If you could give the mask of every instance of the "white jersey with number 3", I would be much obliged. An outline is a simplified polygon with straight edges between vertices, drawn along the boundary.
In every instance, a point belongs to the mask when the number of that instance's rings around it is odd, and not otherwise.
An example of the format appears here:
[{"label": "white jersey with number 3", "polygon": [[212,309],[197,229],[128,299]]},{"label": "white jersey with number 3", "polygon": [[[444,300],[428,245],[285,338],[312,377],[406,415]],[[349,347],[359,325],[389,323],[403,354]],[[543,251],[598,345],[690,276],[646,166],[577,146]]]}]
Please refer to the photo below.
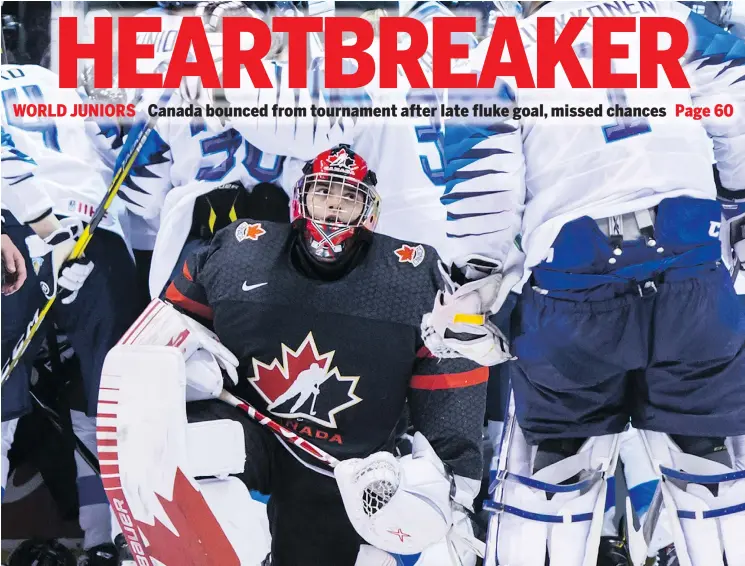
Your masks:
[{"label": "white jersey with number 3", "polygon": [[[527,269],[548,258],[550,248],[563,225],[584,215],[598,219],[656,206],[663,199],[685,196],[703,199],[717,198],[711,159],[711,137],[722,185],[733,190],[745,190],[745,88],[744,43],[677,2],[640,1],[619,3],[616,10],[595,2],[551,2],[519,24],[532,71],[536,77],[536,17],[555,17],[559,28],[572,16],[591,16],[590,20],[573,44],[588,80],[592,81],[592,17],[671,17],[686,23],[689,33],[689,49],[681,62],[691,89],[673,89],[660,71],[659,88],[616,90],[571,88],[561,65],[556,68],[556,89],[519,89],[511,78],[492,91],[502,98],[501,103],[532,109],[542,104],[547,117],[494,120],[487,144],[505,153],[500,157],[486,157],[473,166],[494,171],[481,179],[485,187],[510,188],[511,182],[503,171],[511,169],[509,163],[525,163],[525,205],[521,231]],[[614,73],[640,73],[639,33],[614,33],[613,42],[630,44],[629,59],[614,59]],[[606,109],[620,107],[664,107],[667,113],[666,117],[609,118]],[[568,118],[551,115],[551,109],[567,105],[571,108],[603,106],[604,112],[601,118]],[[710,107],[713,116],[699,121],[674,116],[675,104]],[[482,70],[488,47],[488,39],[472,54],[473,71]],[[733,117],[713,117],[716,105],[732,104]],[[518,265],[514,276],[519,280],[522,265]]]}]

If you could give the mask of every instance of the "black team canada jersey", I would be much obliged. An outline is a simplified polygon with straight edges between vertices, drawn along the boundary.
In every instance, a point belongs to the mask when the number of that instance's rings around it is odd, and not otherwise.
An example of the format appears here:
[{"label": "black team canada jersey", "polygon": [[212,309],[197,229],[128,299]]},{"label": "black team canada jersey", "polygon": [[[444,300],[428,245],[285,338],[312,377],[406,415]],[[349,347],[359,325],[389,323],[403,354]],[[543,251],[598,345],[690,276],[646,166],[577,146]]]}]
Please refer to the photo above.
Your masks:
[{"label": "black team canada jersey", "polygon": [[[435,359],[422,344],[420,326],[423,314],[431,310],[437,289],[437,256],[434,249],[376,234],[364,259],[353,271],[338,281],[326,282],[307,278],[293,267],[289,251],[292,229],[289,225],[245,220],[236,222],[217,233],[209,246],[193,253],[167,291],[166,298],[181,310],[212,322],[219,339],[240,359],[239,383],[234,392],[337,458],[365,457],[377,451],[393,449],[396,427],[408,397],[412,426],[426,436],[442,460],[457,474],[480,479],[482,468],[481,443],[488,371],[465,359]],[[320,463],[294,447],[296,455],[316,467]]]}]

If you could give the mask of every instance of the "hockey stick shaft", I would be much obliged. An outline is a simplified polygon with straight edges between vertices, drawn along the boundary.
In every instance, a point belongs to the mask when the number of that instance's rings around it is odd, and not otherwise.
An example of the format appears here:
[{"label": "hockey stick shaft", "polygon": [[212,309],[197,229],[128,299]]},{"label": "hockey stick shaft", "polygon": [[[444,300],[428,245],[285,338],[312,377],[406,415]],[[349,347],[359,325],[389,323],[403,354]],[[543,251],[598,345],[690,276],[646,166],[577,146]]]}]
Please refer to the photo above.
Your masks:
[{"label": "hockey stick shaft", "polygon": [[[98,459],[93,453],[74,432],[71,432],[73,441],[75,445],[75,449],[81,457],[91,468],[100,477],[100,469]],[[62,434],[66,434],[67,430],[61,423],[60,415],[53,409],[46,405],[36,396],[34,392],[30,392],[32,400],[42,411],[49,422],[58,433]]]},{"label": "hockey stick shaft", "polygon": [[240,409],[246,413],[252,419],[258,423],[269,428],[276,434],[284,438],[308,454],[325,463],[333,469],[340,461],[276,422],[260,412],[246,402],[234,396],[225,389],[220,394],[218,398],[230,405]]},{"label": "hockey stick shaft", "polygon": [[[222,401],[245,412],[252,419],[256,422],[271,429],[274,433],[284,438],[310,455],[325,463],[333,469],[341,462],[337,459],[271,419],[257,410],[248,403],[234,396],[226,390],[223,389],[218,397]],[[470,540],[466,538],[461,539],[479,557],[483,558],[485,550],[476,539]],[[476,520],[474,513],[468,508],[458,505],[472,520]]]},{"label": "hockey stick shaft", "polygon": [[[68,259],[73,260],[80,258],[83,254],[95,230],[106,214],[123,183],[127,177],[131,168],[153,129],[157,120],[157,115],[149,119],[145,126],[138,135],[136,142],[132,144],[128,154],[112,179],[111,183],[102,201],[91,220],[86,226],[77,241]],[[16,344],[9,359],[3,366],[1,386],[5,384],[22,357],[55,301],[57,296],[56,292],[44,305],[41,309],[36,311],[28,325],[25,333]],[[159,105],[169,100],[172,91],[166,91],[160,98]]]}]

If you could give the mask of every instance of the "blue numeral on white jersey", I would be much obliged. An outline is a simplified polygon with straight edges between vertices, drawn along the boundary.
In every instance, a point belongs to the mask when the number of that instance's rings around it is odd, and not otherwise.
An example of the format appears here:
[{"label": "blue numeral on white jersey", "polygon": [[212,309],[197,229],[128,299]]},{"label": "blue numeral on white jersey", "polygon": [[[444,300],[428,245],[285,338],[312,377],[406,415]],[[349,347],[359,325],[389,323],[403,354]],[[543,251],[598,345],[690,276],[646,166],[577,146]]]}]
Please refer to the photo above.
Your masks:
[{"label": "blue numeral on white jersey", "polygon": [[[4,109],[7,118],[8,124],[30,132],[34,132],[42,134],[43,142],[46,147],[59,152],[60,150],[58,135],[58,131],[53,119],[43,119],[31,120],[17,116],[13,108],[13,104],[18,104],[18,94],[16,88],[8,89],[2,91],[2,97]],[[40,88],[36,85],[29,85],[21,87],[28,99],[33,103],[39,105],[44,104],[43,96]]]}]

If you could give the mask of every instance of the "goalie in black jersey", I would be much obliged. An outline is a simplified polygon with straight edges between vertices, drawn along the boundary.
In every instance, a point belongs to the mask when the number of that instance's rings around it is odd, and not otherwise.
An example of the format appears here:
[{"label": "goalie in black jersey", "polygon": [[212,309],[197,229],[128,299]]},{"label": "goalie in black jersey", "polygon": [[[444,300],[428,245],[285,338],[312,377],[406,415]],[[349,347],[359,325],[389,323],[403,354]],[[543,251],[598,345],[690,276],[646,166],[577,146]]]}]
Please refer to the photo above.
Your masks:
[{"label": "goalie in black jersey", "polygon": [[[225,481],[208,480],[210,489],[234,487],[235,476],[248,488],[270,496],[268,507],[272,566],[380,564],[382,552],[414,554],[431,549],[456,552],[465,564],[474,564],[480,544],[473,536],[467,511],[478,491],[483,467],[481,444],[488,370],[462,358],[435,358],[424,345],[419,325],[438,297],[438,256],[432,248],[374,233],[380,205],[375,176],[361,157],[344,144],[325,152],[306,165],[292,197],[291,225],[240,219],[217,233],[210,244],[192,254],[166,292],[167,303],[155,300],[111,355],[110,368],[102,383],[118,406],[117,421],[127,421],[128,435],[119,438],[118,482],[107,493],[126,502],[136,522],[154,522],[142,504],[156,488],[137,470],[145,466],[167,467],[177,475],[163,484],[174,499],[164,506],[170,519],[175,505],[188,522],[196,507],[182,498],[179,469],[191,484],[203,485],[195,477],[233,474]],[[240,539],[251,534],[234,527],[242,522],[240,496],[211,498],[204,492],[209,508],[224,532],[225,541],[204,546],[200,564],[249,563]],[[225,384],[220,367],[229,370],[228,390],[278,423],[342,462],[332,469],[218,398]],[[165,361],[144,372],[136,368],[142,345],[177,345],[186,360],[184,375],[166,369],[169,348],[156,349]],[[146,526],[147,544],[137,548],[169,566],[195,550],[176,554],[177,543],[165,544]],[[414,434],[412,455],[394,458],[397,429],[407,403]],[[160,419],[156,425],[139,417],[145,398],[159,398]],[[146,446],[132,451],[139,456],[128,463],[122,443],[134,437]],[[150,388],[133,402],[123,388]],[[185,383],[187,402],[185,412],[176,388],[177,383]],[[168,399],[176,399],[171,418]],[[157,462],[147,462],[149,454],[157,454]],[[193,319],[213,328],[214,335]]]}]

